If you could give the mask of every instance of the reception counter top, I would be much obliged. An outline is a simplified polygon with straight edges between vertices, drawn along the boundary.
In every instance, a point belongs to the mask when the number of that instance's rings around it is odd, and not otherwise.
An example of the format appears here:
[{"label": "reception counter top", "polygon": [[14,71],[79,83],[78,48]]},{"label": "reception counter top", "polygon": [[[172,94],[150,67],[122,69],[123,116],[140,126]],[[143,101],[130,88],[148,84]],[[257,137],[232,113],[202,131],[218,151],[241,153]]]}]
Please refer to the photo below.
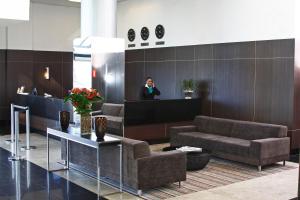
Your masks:
[{"label": "reception counter top", "polygon": [[52,97],[48,97],[31,95],[17,94],[15,101],[14,99],[14,104],[24,106],[29,106],[30,110],[30,114],[33,115],[49,119],[55,120],[59,120],[59,112],[63,110],[71,111],[72,109],[72,105],[68,103],[64,103],[63,99],[60,99]]},{"label": "reception counter top", "polygon": [[[56,98],[52,97],[37,96],[33,95],[17,94],[16,97],[13,102],[14,104],[22,106],[28,106],[30,110],[30,127],[37,131],[41,131],[45,134],[47,127],[57,125],[57,124],[59,120],[59,112],[63,110],[64,110],[68,111],[72,113],[72,105],[69,103],[64,103],[63,99]],[[22,112],[20,115],[20,123],[23,124],[25,123],[25,117]],[[69,120],[73,121],[73,116],[71,113],[71,119]]]},{"label": "reception counter top", "polygon": [[188,121],[193,120],[195,116],[200,114],[201,108],[201,101],[198,97],[197,99],[185,99],[163,100],[156,100],[134,101],[125,101],[125,126],[132,125],[152,124],[159,123],[166,123],[184,121]]}]

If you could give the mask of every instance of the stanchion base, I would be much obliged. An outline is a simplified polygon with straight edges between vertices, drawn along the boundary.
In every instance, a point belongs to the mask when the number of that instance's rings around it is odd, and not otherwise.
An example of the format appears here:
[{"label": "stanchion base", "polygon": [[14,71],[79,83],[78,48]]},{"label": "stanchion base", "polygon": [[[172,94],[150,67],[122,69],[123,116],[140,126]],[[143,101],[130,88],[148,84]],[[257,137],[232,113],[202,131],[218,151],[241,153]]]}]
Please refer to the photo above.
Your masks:
[{"label": "stanchion base", "polygon": [[[13,142],[10,140],[5,140],[5,143],[8,145],[15,142],[14,140]],[[19,142],[21,142],[20,139]]]},{"label": "stanchion base", "polygon": [[15,161],[19,161],[24,160],[24,158],[20,156],[12,156],[7,159],[12,162]]},{"label": "stanchion base", "polygon": [[36,149],[36,146],[29,146],[29,148],[26,147],[28,146],[22,146],[21,149],[21,151],[32,150],[32,149]]},{"label": "stanchion base", "polygon": [[5,144],[9,145],[10,144],[13,142],[10,140],[5,140]]}]

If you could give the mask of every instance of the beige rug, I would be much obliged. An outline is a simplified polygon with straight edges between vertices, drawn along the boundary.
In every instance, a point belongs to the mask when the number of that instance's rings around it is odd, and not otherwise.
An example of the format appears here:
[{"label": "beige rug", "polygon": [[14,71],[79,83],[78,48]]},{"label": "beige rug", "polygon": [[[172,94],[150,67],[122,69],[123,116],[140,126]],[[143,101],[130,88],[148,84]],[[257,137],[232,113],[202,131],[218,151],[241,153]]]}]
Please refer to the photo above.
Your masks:
[{"label": "beige rug", "polygon": [[144,192],[142,197],[149,200],[157,200],[170,198],[201,191],[226,185],[247,180],[280,172],[287,170],[298,168],[287,161],[285,167],[280,163],[269,166],[263,167],[263,171],[258,172],[256,167],[239,163],[218,159],[213,158],[209,163],[203,170],[187,172],[187,180],[181,183],[181,187],[178,186],[178,183],[174,183],[166,186],[150,190]]}]

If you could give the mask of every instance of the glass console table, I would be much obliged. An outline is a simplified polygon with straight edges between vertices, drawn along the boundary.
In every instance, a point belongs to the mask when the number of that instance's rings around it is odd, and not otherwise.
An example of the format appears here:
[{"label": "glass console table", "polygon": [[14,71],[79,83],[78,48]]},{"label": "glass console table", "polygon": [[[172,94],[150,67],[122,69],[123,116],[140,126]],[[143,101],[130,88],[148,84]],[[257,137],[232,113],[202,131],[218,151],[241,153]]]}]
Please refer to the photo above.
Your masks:
[{"label": "glass console table", "polygon": [[[120,183],[119,188],[121,193],[123,189],[122,174],[122,141],[121,139],[111,135],[107,134],[105,136],[103,141],[97,141],[97,138],[94,132],[92,134],[82,135],[81,135],[79,127],[74,127],[70,126],[67,131],[62,131],[60,127],[47,128],[47,170],[50,171],[68,170],[70,169],[69,150],[69,141],[70,141],[84,145],[96,149],[97,153],[97,182],[98,196],[100,192],[100,189],[99,182],[101,182],[100,177],[100,155],[101,151],[100,150],[102,146],[118,145],[120,150],[120,173]],[[66,159],[64,168],[60,169],[51,170],[50,167],[50,149],[49,136],[54,136],[66,140]]]}]

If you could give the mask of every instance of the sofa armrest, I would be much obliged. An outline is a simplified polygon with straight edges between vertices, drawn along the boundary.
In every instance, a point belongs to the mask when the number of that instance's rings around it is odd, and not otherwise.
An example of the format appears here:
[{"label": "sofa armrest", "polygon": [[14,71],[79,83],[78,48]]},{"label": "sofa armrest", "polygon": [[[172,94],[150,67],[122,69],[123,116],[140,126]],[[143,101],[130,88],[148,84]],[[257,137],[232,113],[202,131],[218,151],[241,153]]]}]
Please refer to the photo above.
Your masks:
[{"label": "sofa armrest", "polygon": [[138,171],[138,181],[139,189],[151,188],[160,186],[169,183],[175,182],[182,181],[186,180],[186,153],[178,151],[171,151],[167,152],[152,153],[149,157],[145,157],[137,159]]},{"label": "sofa armrest", "polygon": [[94,111],[90,112],[91,116],[103,115],[101,114],[103,114],[103,111],[101,110],[96,110],[98,111]]},{"label": "sofa armrest", "polygon": [[290,149],[290,138],[288,137],[285,137],[281,138],[269,138],[256,140],[252,140],[251,143],[250,147],[251,155],[253,155],[260,158],[260,159],[276,157],[277,156],[289,155]]},{"label": "sofa armrest", "polygon": [[172,136],[170,135],[178,133],[183,132],[192,132],[197,131],[197,126],[193,125],[188,125],[186,126],[178,126],[170,127],[169,130],[169,135]]}]

